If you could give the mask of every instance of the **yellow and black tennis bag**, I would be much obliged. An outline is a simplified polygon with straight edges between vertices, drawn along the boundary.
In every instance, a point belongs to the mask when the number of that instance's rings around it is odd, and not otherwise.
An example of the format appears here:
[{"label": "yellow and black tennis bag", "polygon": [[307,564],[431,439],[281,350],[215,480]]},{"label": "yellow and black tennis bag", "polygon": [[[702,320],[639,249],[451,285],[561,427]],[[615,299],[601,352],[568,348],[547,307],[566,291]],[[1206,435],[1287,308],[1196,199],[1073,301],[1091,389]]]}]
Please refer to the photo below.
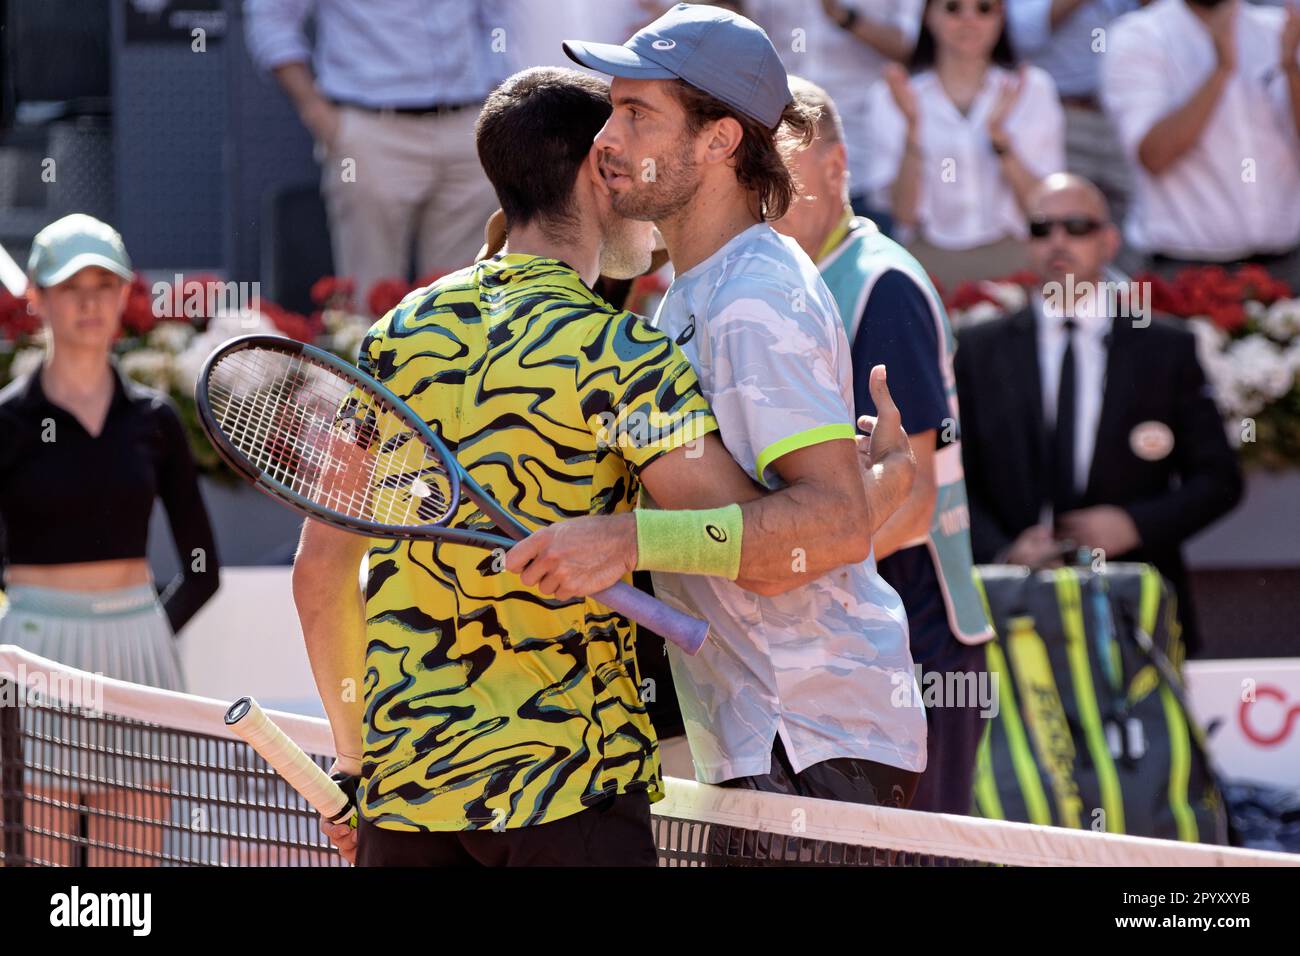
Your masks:
[{"label": "yellow and black tennis bag", "polygon": [[1156,570],[1148,565],[1111,563],[1099,571],[1076,567],[1034,572],[1022,567],[982,566],[975,572],[998,636],[988,644],[988,669],[995,682],[997,713],[987,724],[978,755],[973,812],[985,817],[1160,838],[1227,844],[1225,805],[1204,746],[1204,736],[1186,709],[1180,676],[1182,652],[1176,607],[1171,590]]}]

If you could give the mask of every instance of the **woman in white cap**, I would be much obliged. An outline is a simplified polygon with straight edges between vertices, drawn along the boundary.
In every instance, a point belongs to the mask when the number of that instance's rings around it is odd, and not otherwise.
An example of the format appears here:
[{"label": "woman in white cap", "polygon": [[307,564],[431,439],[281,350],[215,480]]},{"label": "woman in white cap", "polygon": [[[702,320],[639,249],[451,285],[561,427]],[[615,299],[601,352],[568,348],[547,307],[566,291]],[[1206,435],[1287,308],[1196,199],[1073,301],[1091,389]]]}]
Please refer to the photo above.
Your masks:
[{"label": "woman in white cap", "polygon": [[[35,237],[28,266],[28,305],[45,325],[47,345],[43,365],[0,390],[0,557],[8,603],[0,612],[0,641],[94,674],[175,690],[185,686],[173,636],[217,590],[219,569],[209,520],[197,485],[196,470],[178,412],[166,396],[125,379],[111,357],[133,274],[121,237],[108,224],[76,213],[47,226]],[[87,753],[88,738],[105,736],[103,725],[48,715],[56,742],[33,742],[36,758],[60,776],[55,800],[36,800],[34,825],[68,835],[87,825],[90,850],[83,863],[122,863],[138,856],[95,849],[97,832],[117,844],[157,852],[160,829],[143,827],[133,838],[117,814],[156,819],[166,816],[166,795],[133,793],[104,785],[128,769],[134,783],[158,783],[159,773],[138,781],[140,760],[113,760]],[[164,503],[181,561],[181,573],[158,594],[146,558],[148,525],[155,498]],[[44,850],[58,862],[79,862],[75,844],[63,839],[30,839],[28,857]],[[97,745],[129,749],[132,742],[120,728]]]}]

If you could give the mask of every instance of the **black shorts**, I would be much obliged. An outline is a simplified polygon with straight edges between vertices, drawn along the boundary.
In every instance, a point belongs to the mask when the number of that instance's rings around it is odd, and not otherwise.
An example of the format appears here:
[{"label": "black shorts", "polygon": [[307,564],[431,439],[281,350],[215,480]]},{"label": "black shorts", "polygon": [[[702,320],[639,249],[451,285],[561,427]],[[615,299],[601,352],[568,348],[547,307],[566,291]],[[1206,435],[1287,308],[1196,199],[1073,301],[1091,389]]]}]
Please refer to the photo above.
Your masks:
[{"label": "black shorts", "polygon": [[497,831],[489,829],[458,831],[414,832],[385,829],[361,818],[358,825],[357,866],[454,867],[546,866],[657,866],[657,855],[651,823],[649,799],[645,791],[613,795],[588,808],[556,821],[531,826]]},{"label": "black shorts", "polygon": [[[865,759],[835,758],[817,763],[799,772],[794,771],[779,734],[774,739],[770,770],[764,774],[734,778],[721,783],[722,787],[903,809],[909,806],[920,774]],[[708,866],[727,866],[808,865],[846,863],[845,850],[821,841],[786,834],[761,832],[714,824],[710,829]]]}]

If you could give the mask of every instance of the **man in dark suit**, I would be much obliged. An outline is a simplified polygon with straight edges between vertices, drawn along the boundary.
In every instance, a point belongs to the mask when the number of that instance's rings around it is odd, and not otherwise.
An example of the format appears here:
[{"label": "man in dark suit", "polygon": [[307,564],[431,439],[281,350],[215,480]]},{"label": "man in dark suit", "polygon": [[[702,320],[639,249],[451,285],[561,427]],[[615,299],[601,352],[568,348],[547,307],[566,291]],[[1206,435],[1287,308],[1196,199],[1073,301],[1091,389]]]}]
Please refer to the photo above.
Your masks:
[{"label": "man in dark suit", "polygon": [[1056,565],[1067,541],[1108,560],[1150,561],[1175,586],[1189,654],[1197,645],[1181,543],[1232,508],[1241,496],[1241,473],[1196,353],[1193,333],[1177,322],[1151,317],[1145,290],[1107,269],[1121,242],[1100,190],[1081,177],[1061,173],[1045,179],[1030,202],[1030,259],[1043,282],[1021,312],[960,331],[955,367],[962,422],[962,449],[971,513],[973,550],[976,561],[1046,566]]}]

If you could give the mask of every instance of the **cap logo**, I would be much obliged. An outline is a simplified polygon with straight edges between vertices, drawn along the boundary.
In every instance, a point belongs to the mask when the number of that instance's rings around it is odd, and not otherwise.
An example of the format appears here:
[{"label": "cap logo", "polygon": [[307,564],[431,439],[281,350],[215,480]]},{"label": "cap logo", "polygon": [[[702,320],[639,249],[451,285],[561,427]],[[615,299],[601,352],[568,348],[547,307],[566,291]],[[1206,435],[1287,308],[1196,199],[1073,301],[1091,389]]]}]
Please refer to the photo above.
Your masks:
[{"label": "cap logo", "polygon": [[651,45],[653,49],[663,51],[671,50],[676,47],[676,42],[671,39],[658,39],[653,41]]}]

